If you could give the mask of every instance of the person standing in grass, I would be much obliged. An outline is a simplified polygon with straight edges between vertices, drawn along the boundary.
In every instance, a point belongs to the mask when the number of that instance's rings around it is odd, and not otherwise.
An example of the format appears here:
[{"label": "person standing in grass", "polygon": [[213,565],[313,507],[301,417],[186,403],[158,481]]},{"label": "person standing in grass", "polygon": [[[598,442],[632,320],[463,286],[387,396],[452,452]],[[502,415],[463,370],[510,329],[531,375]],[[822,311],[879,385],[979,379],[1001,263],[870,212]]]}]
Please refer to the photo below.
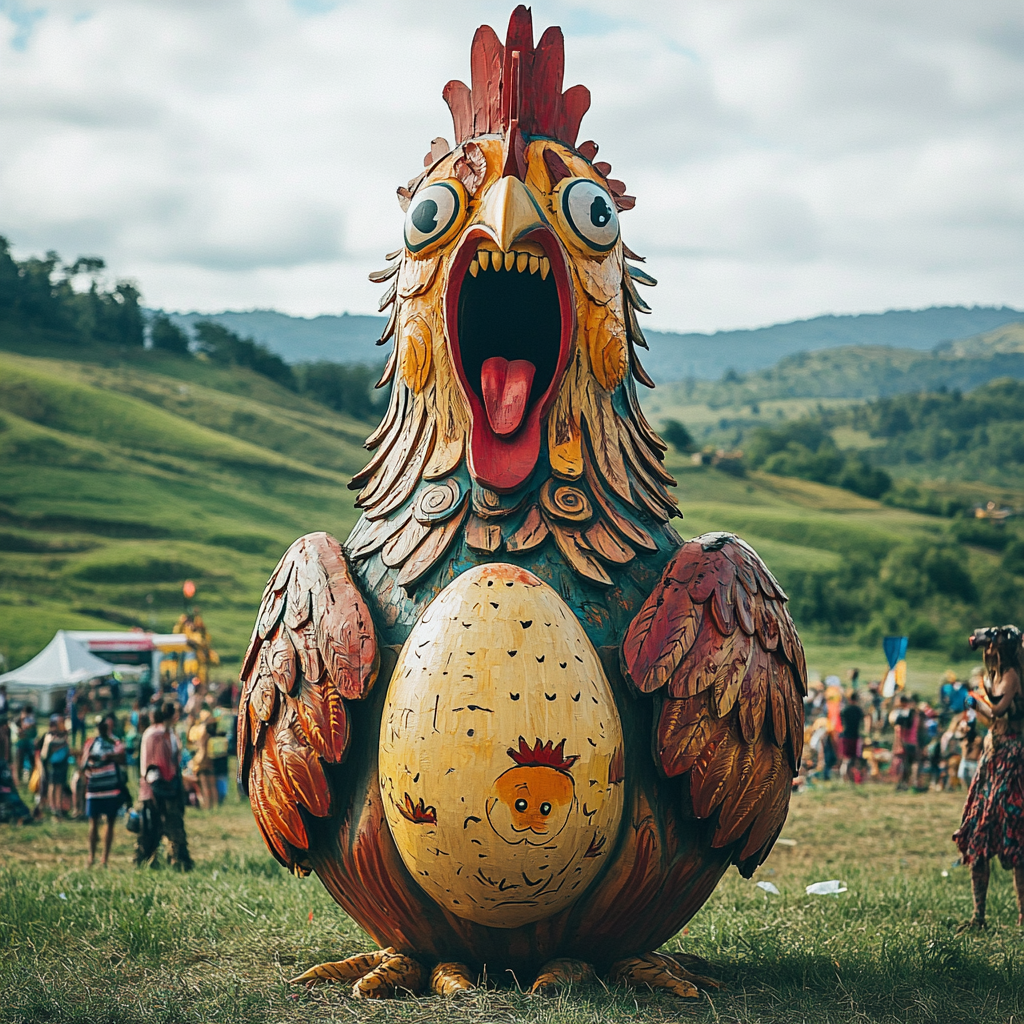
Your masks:
[{"label": "person standing in grass", "polygon": [[184,804],[176,741],[171,732],[176,713],[173,704],[155,708],[152,715],[153,723],[143,734],[140,750],[140,798],[142,802],[141,828],[137,838],[135,860],[137,867],[146,864],[156,867],[161,838],[166,837],[170,847],[170,863],[175,870],[191,871],[193,863],[189,853],[184,826]]},{"label": "person standing in grass", "polygon": [[842,760],[840,768],[840,777],[845,781],[860,781],[861,742],[861,729],[864,718],[864,712],[860,705],[859,692],[855,689],[850,692],[846,705],[840,713],[841,727],[840,745]]},{"label": "person standing in grass", "polygon": [[191,763],[192,769],[198,779],[200,804],[204,810],[212,810],[218,806],[216,783],[214,771],[214,761],[211,749],[211,739],[216,730],[216,723],[208,708],[203,708],[199,713],[197,722],[190,727],[188,734],[189,744],[194,753]]},{"label": "person standing in grass", "polygon": [[17,755],[15,777],[28,776],[33,770],[36,737],[38,733],[35,716],[31,705],[25,703],[17,720]]},{"label": "person standing in grass", "polygon": [[991,859],[998,856],[1004,868],[1013,871],[1018,910],[1018,924],[1024,927],[1024,706],[1022,634],[1016,626],[975,631],[971,638],[972,649],[984,644],[985,671],[982,690],[968,699],[991,724],[976,773],[971,783],[960,827],[953,837],[960,851],[962,862],[971,867],[972,889],[974,908],[973,916],[958,931],[984,928]]},{"label": "person standing in grass", "polygon": [[957,769],[957,778],[966,788],[970,786],[977,772],[979,762],[983,752],[983,739],[978,732],[976,711],[969,709],[964,711],[961,720],[957,723],[954,733],[954,738],[960,742],[960,758]]},{"label": "person standing in grass", "polygon": [[6,684],[0,683],[0,762],[11,762],[11,740],[9,720],[9,704]]},{"label": "person standing in grass", "polygon": [[897,791],[908,789],[911,783],[917,755],[919,716],[913,699],[905,693],[899,696],[898,700],[889,717],[890,724],[894,726],[894,739],[892,749],[894,759],[899,757],[899,773],[896,787]]},{"label": "person standing in grass", "polygon": [[64,727],[63,715],[55,714],[50,716],[48,733],[44,736],[41,751],[41,759],[44,769],[47,787],[47,803],[51,816],[62,816],[64,809],[63,805],[65,793],[68,789],[67,781],[70,756],[70,744],[68,734]]},{"label": "person standing in grass", "polygon": [[125,799],[125,786],[122,772],[126,757],[124,745],[113,736],[110,717],[106,716],[97,723],[98,735],[84,745],[81,762],[86,781],[86,796],[85,813],[90,823],[89,840],[89,868],[94,866],[97,848],[100,818],[106,819],[103,854],[101,863],[104,868],[108,867],[117,814]]}]

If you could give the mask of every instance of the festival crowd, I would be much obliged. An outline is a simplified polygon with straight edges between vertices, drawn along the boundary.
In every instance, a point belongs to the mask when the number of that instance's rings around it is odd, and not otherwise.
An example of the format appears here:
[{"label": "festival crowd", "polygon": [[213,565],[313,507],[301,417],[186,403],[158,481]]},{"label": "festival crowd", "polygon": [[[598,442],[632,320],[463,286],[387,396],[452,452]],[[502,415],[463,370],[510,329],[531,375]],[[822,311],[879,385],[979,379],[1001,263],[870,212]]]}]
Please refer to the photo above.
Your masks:
[{"label": "festival crowd", "polygon": [[934,706],[917,695],[895,687],[887,697],[880,679],[861,687],[857,668],[850,671],[845,688],[837,675],[810,681],[805,702],[805,746],[801,772],[795,784],[799,788],[837,776],[847,782],[891,781],[898,790],[937,791],[967,788],[976,772],[985,732],[976,710],[969,706],[971,692],[981,689],[983,669],[977,665],[966,680],[947,670]]},{"label": "festival crowd", "polygon": [[[139,697],[127,712],[118,709],[118,694],[99,682],[68,691],[63,711],[51,714],[43,725],[31,704],[12,708],[5,687],[0,684],[0,822],[30,822],[45,817],[78,819],[89,822],[89,865],[96,861],[101,822],[105,822],[101,863],[107,866],[117,818],[124,811],[127,829],[136,833],[136,864],[157,864],[161,839],[167,838],[171,866],[186,871],[192,866],[183,825],[186,806],[214,813],[229,793],[229,758],[235,754],[237,694],[231,686],[217,688],[194,678],[175,687],[140,687]],[[19,785],[28,785],[31,807],[19,795]]]}]

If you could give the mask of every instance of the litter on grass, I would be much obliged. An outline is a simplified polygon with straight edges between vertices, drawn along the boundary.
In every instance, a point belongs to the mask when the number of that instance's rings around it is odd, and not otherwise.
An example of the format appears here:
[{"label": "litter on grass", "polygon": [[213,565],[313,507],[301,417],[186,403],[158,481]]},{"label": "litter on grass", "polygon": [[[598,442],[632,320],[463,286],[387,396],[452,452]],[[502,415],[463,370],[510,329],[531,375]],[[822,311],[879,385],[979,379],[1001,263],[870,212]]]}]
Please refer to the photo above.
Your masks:
[{"label": "litter on grass", "polygon": [[776,840],[776,845],[781,846],[790,847],[794,847],[797,845],[797,841],[792,839],[784,838],[780,838]]},{"label": "litter on grass", "polygon": [[755,884],[767,894],[781,895],[780,891],[773,883],[766,881],[759,881]]},{"label": "litter on grass", "polygon": [[810,895],[838,895],[849,890],[838,880],[829,880],[811,884],[806,887],[806,893]]}]

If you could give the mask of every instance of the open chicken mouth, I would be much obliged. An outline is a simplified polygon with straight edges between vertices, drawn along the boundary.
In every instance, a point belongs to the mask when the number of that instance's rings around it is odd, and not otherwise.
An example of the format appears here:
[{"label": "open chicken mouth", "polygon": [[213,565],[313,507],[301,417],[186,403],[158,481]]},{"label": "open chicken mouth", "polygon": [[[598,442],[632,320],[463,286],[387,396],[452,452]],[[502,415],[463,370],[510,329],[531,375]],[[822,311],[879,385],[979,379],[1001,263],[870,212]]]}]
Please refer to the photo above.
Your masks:
[{"label": "open chicken mouth", "polygon": [[480,482],[501,492],[513,490],[530,474],[539,456],[540,420],[548,410],[567,362],[572,323],[567,277],[560,251],[549,232],[542,230],[514,243],[504,252],[487,237],[467,239],[453,265],[448,294],[448,327],[454,363],[472,413],[473,425],[469,454],[471,472]]}]

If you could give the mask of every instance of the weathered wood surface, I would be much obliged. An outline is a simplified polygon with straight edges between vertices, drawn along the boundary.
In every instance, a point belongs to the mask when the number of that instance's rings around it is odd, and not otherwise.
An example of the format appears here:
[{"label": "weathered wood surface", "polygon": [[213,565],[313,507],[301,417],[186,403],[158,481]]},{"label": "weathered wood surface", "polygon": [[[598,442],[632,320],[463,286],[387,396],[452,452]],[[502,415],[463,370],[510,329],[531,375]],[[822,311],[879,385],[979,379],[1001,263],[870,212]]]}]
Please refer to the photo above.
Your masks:
[{"label": "weathered wood surface", "polygon": [[400,854],[412,877],[433,901],[460,917],[500,929],[545,919],[572,904],[604,865],[607,843],[618,834],[624,786],[611,767],[623,760],[623,739],[615,701],[596,652],[573,613],[555,593],[532,574],[509,564],[493,563],[462,574],[434,600],[405,643],[392,678],[380,727],[380,784],[385,813]]},{"label": "weathered wood surface", "polygon": [[[517,7],[504,43],[486,26],[473,38],[470,87],[453,81],[445,89],[457,140],[433,139],[421,173],[398,189],[408,240],[371,279],[385,287],[380,307],[391,312],[380,342],[393,343],[379,386],[392,386],[388,409],[367,443],[369,462],[352,480],[362,516],[343,549],[324,533],[301,539],[288,551],[267,587],[243,670],[238,752],[258,823],[274,855],[299,873],[314,870],[337,901],[383,946],[379,959],[355,984],[382,995],[404,979],[446,990],[480,970],[537,971],[546,961],[634,962],[615,976],[652,978],[665,964],[645,958],[696,913],[730,863],[748,873],[764,858],[783,824],[802,737],[803,654],[780,588],[758,557],[737,538],[713,535],[684,545],[669,524],[678,511],[662,442],[643,416],[635,385],[653,386],[636,355],[646,344],[638,319],[649,310],[637,287],[656,283],[620,238],[617,214],[634,203],[592,140],[575,145],[590,93],[580,85],[564,91],[561,31],[549,28],[535,45],[530,12]],[[569,211],[593,224],[568,220],[560,196],[589,197]],[[463,330],[460,312],[475,303],[483,312]]]}]

